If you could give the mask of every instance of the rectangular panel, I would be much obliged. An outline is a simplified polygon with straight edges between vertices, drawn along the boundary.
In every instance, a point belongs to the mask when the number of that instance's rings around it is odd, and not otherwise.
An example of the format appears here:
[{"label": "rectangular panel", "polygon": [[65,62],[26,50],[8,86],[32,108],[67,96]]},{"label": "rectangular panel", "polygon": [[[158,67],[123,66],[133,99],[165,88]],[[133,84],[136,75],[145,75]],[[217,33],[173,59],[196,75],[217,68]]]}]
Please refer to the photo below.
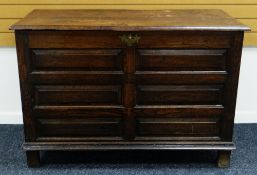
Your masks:
[{"label": "rectangular panel", "polygon": [[230,44],[233,38],[233,35],[229,32],[219,32],[211,31],[213,32],[203,31],[173,31],[169,32],[163,31],[161,32],[145,32],[143,33],[137,32],[141,37],[140,39],[137,47],[141,49],[146,49],[144,48],[150,49],[154,48],[161,49],[159,48],[167,49],[165,48],[182,49],[187,49],[191,48],[198,49],[208,49],[210,48],[215,49],[222,48],[220,49],[228,48],[231,46]]},{"label": "rectangular panel", "polygon": [[207,119],[209,118],[203,119],[196,119],[198,120],[187,118],[189,119],[181,119],[159,118],[136,118],[138,119],[137,128],[137,132],[138,136],[189,136],[187,137],[194,136],[218,136],[219,132],[218,119]]},{"label": "rectangular panel", "polygon": [[194,49],[196,50],[184,49],[171,50],[163,49],[158,49],[152,50],[144,49],[140,49],[137,53],[137,69],[140,70],[150,71],[155,70],[164,71],[181,70],[179,71],[188,70],[225,70],[225,56],[226,50],[210,50],[208,49],[204,50]]},{"label": "rectangular panel", "polygon": [[227,71],[137,71],[136,74],[136,80],[137,84],[144,85],[193,85],[206,84],[204,85],[211,84],[221,84],[225,83],[227,75]]},{"label": "rectangular panel", "polygon": [[85,48],[121,48],[122,46],[121,40],[120,40],[118,32],[107,31],[109,32],[103,31],[100,32],[96,31],[30,31],[29,34],[29,47],[32,48],[49,48],[53,49],[60,48],[78,49]]},{"label": "rectangular panel", "polygon": [[196,104],[200,105],[209,104],[221,104],[222,94],[223,94],[222,90],[222,86],[160,86],[156,85],[158,86],[138,86],[137,97],[137,104],[140,105],[185,105]]},{"label": "rectangular panel", "polygon": [[124,113],[124,109],[122,106],[118,105],[112,105],[108,106],[34,106],[33,111],[33,116],[37,118],[46,119],[70,119],[75,118],[79,119],[92,118],[118,118],[122,117]]},{"label": "rectangular panel", "polygon": [[121,119],[117,118],[96,118],[92,119],[43,119],[37,120],[38,130],[39,137],[80,137],[87,136],[91,137],[98,136],[102,137],[113,136],[121,136]]},{"label": "rectangular panel", "polygon": [[112,50],[104,49],[92,49],[82,50],[78,49],[74,50],[70,49],[69,50],[57,49],[32,49],[32,62],[35,70],[92,70],[121,70],[122,64],[121,50],[117,50],[111,49]]},{"label": "rectangular panel", "polygon": [[84,85],[82,84],[91,85],[100,85],[98,84],[107,85],[120,85],[123,81],[124,76],[122,72],[120,71],[35,71],[31,73],[30,74],[30,78],[33,84],[49,84],[47,85],[54,84],[79,85]]},{"label": "rectangular panel", "polygon": [[134,110],[137,117],[146,117],[154,118],[152,117],[160,118],[164,117],[173,118],[186,118],[186,117],[190,118],[194,118],[211,117],[215,117],[220,116],[223,114],[224,108],[222,105],[137,105]]},{"label": "rectangular panel", "polygon": [[50,105],[85,105],[108,105],[121,104],[121,87],[119,86],[36,86],[35,89],[35,103],[40,106],[43,105],[49,106]]}]

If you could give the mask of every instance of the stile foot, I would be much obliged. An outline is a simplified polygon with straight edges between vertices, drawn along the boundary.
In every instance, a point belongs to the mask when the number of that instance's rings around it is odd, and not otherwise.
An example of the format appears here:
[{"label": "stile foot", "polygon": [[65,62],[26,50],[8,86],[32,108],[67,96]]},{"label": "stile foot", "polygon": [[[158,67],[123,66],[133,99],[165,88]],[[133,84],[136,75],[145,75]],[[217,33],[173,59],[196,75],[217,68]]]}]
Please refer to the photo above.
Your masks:
[{"label": "stile foot", "polygon": [[218,162],[218,167],[223,168],[227,168],[231,165],[230,164],[231,151],[218,151],[218,157],[217,164]]},{"label": "stile foot", "polygon": [[41,166],[40,165],[40,151],[26,151],[27,163],[28,167],[32,168],[37,167]]}]

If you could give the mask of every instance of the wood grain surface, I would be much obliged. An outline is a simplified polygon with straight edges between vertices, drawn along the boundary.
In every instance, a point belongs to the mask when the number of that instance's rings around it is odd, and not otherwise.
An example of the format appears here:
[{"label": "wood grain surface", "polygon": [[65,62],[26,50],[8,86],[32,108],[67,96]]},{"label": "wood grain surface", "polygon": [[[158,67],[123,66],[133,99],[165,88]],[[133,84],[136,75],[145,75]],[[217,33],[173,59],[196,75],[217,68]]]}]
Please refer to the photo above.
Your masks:
[{"label": "wood grain surface", "polygon": [[234,19],[221,10],[150,10],[146,11],[138,10],[35,10],[11,27],[11,29],[16,30],[88,30],[104,30],[127,31],[150,30],[249,30],[249,27],[245,26]]}]

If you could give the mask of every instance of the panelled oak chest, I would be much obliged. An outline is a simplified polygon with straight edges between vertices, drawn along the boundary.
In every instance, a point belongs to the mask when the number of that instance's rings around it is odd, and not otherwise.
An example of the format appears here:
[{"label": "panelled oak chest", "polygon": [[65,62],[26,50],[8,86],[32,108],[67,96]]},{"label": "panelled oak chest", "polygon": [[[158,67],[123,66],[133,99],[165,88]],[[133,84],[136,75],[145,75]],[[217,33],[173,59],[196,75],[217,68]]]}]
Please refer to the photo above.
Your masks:
[{"label": "panelled oak chest", "polygon": [[193,150],[218,150],[218,165],[223,168],[229,165],[231,150],[235,149],[232,138],[238,81],[242,46],[244,31],[250,29],[219,10],[151,10],[147,11],[133,10],[36,10],[11,27],[15,31],[21,90],[25,137],[25,142],[23,146],[26,151],[28,166],[39,166],[39,151],[44,150]]}]

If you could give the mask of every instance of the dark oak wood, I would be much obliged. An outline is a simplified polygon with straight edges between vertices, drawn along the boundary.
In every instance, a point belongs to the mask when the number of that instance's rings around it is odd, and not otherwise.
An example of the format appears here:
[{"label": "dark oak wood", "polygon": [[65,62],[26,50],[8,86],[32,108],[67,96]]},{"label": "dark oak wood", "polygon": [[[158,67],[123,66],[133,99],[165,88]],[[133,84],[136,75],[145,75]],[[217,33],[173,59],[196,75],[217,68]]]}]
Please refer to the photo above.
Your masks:
[{"label": "dark oak wood", "polygon": [[137,105],[134,110],[137,116],[142,117],[175,117],[184,118],[189,116],[195,118],[199,118],[207,116],[210,117],[220,116],[223,114],[224,108],[222,105]]},{"label": "dark oak wood", "polygon": [[119,105],[110,105],[108,106],[35,106],[33,109],[33,115],[37,116],[39,118],[66,118],[78,118],[78,119],[86,117],[94,118],[97,117],[101,118],[104,117],[119,117],[123,116],[124,112],[124,107]]},{"label": "dark oak wood", "polygon": [[124,115],[124,138],[129,140],[133,140],[136,134],[135,127],[135,117],[133,109],[134,105],[135,107],[136,99],[136,89],[135,84],[132,80],[134,79],[135,67],[135,59],[136,61],[135,53],[135,49],[136,48],[130,47],[126,49],[126,53],[124,59],[124,70],[125,78],[123,86],[123,105],[126,109]]},{"label": "dark oak wood", "polygon": [[137,132],[139,136],[157,136],[161,137],[176,136],[182,136],[186,137],[191,135],[196,136],[218,136],[219,132],[218,122],[218,118],[204,119],[191,119],[182,118],[184,119],[172,118],[173,119],[167,118],[149,118],[146,117],[142,118],[138,118],[137,129],[138,127],[138,132]]},{"label": "dark oak wood", "polygon": [[75,32],[70,30],[60,31],[53,30],[47,31],[49,30],[35,31],[33,30],[29,32],[28,40],[29,38],[29,44],[28,42],[30,48],[35,48],[47,49],[45,48],[56,49],[60,48],[67,49],[89,49],[100,48],[104,49],[109,48],[123,48],[127,46],[121,42],[120,36],[125,35],[133,34],[135,33],[141,36],[137,44],[137,48],[154,48],[152,49],[168,48],[203,49],[213,48],[214,49],[220,49],[229,48],[233,39],[231,32],[225,31],[214,31],[210,32],[205,30],[201,31],[182,31],[176,30],[172,32],[168,31],[138,31],[140,32],[134,31],[129,32],[127,31],[121,32],[123,31],[82,31],[80,30]]},{"label": "dark oak wood", "polygon": [[161,11],[101,10],[36,10],[10,28],[15,29],[23,113],[25,137],[24,148],[27,152],[27,160],[30,167],[39,166],[39,151],[44,150],[199,150],[219,150],[218,166],[226,168],[229,164],[231,150],[235,149],[232,138],[243,37],[244,31],[250,29],[219,10],[165,10]]},{"label": "dark oak wood", "polygon": [[34,150],[32,151],[26,151],[26,155],[28,164],[28,167],[35,168],[40,166],[40,151],[36,151]]},{"label": "dark oak wood", "polygon": [[221,105],[222,103],[222,94],[223,94],[222,90],[223,86],[187,86],[156,86],[151,85],[147,86],[138,86],[136,99],[137,97],[137,104],[142,105],[194,105],[192,104],[199,105],[204,105],[208,104],[217,105]]},{"label": "dark oak wood", "polygon": [[88,49],[78,50],[76,49],[72,50],[48,49],[50,50],[34,49],[32,52],[32,58],[34,69],[32,69],[36,71],[53,70],[92,70],[90,71],[96,70],[103,71],[110,70],[117,71],[122,69],[122,63],[121,65],[122,57],[121,59],[122,54],[121,50],[117,49],[116,50],[102,49],[103,50],[97,49]]},{"label": "dark oak wood", "polygon": [[199,85],[203,84],[207,85],[214,84],[224,84],[226,81],[228,72],[224,71],[137,71],[135,74],[136,83],[142,85]]},{"label": "dark oak wood", "polygon": [[196,70],[217,71],[217,70],[221,71],[225,70],[226,60],[226,50],[213,50],[215,49],[210,50],[206,49],[202,50],[198,49],[188,50],[182,49],[184,50],[176,49],[171,50],[159,49],[139,49],[138,52],[137,65],[137,69],[143,71],[177,71],[175,70],[184,71],[198,71]]},{"label": "dark oak wood", "polygon": [[69,106],[76,105],[121,105],[121,87],[119,86],[63,86],[65,85],[59,86],[55,85],[49,86],[45,85],[41,85],[39,86],[35,86],[35,105],[40,106],[46,106],[57,105],[55,106],[65,105]]},{"label": "dark oak wood", "polygon": [[39,119],[37,125],[38,129],[39,129],[38,133],[39,137],[83,137],[81,136],[88,137],[92,137],[101,136],[105,137],[110,136],[121,136],[121,118],[113,118],[107,117],[109,118],[98,118],[76,119],[61,119],[63,120],[57,119]]}]

